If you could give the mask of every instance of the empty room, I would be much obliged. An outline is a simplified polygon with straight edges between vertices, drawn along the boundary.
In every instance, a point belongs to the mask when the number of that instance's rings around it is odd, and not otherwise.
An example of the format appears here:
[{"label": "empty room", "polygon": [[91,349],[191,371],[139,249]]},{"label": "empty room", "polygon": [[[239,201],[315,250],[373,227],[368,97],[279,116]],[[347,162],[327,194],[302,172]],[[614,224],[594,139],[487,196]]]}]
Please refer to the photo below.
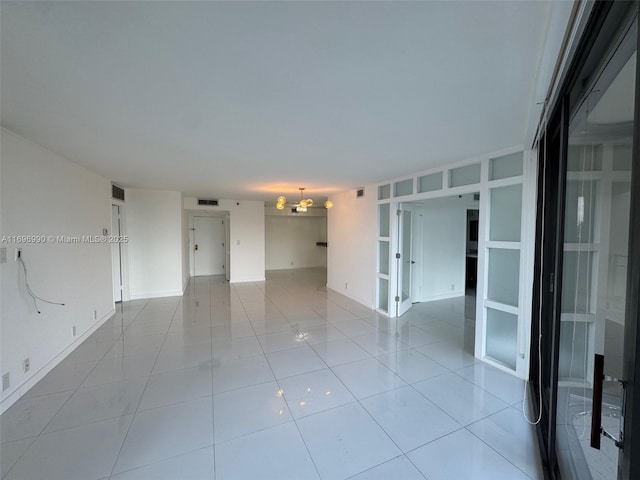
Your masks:
[{"label": "empty room", "polygon": [[0,0],[0,469],[1,480],[508,479],[640,479],[639,421],[640,343],[640,176],[638,172],[638,2],[558,1],[40,1]]}]

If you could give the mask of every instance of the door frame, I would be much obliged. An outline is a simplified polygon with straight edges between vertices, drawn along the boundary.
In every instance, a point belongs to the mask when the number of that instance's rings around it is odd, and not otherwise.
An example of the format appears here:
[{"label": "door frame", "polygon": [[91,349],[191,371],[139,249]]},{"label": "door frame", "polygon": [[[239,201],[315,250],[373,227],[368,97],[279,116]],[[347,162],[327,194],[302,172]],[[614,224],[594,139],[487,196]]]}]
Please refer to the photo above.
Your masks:
[{"label": "door frame", "polygon": [[[411,284],[412,280],[412,269],[411,264],[412,260],[413,214],[411,205],[407,203],[398,203],[396,211],[397,238],[396,261],[396,269],[397,271],[395,305],[396,317],[400,317],[410,309],[412,304],[412,289]],[[405,213],[408,213],[411,223],[409,230],[410,238],[408,242],[409,254],[404,251],[404,235],[405,231],[404,227],[405,217]],[[408,290],[409,294],[406,299],[402,299],[404,272],[407,265],[409,269],[408,279],[410,284]]]},{"label": "door frame", "polygon": [[[211,212],[190,211],[188,217],[189,247],[189,277],[195,277],[194,232],[194,217],[204,217],[219,218],[223,220],[224,224],[225,253],[224,266],[224,273],[227,280],[229,280],[230,266],[231,257],[229,241],[230,235],[230,214],[228,211],[224,211],[209,213]],[[229,253],[228,258],[226,253],[229,248]]]},{"label": "door frame", "polygon": [[[632,151],[632,164],[637,168],[632,168],[631,185],[630,212],[629,251],[627,270],[627,294],[625,312],[625,339],[624,348],[625,356],[623,376],[630,385],[640,385],[640,329],[637,322],[640,317],[640,255],[634,247],[640,246],[640,68],[636,65],[636,81],[634,137]],[[628,388],[624,416],[624,432],[640,432],[640,392]],[[628,443],[633,444],[619,458],[619,470],[624,478],[640,478],[640,448],[637,441]],[[637,36],[636,52],[640,52],[640,32]],[[636,322],[628,322],[628,318],[635,318]],[[636,20],[640,27],[640,20],[637,16]],[[635,255],[630,254],[635,251]]]},{"label": "door frame", "polygon": [[480,217],[481,213],[478,204],[478,206],[466,206],[465,211],[465,249],[464,253],[465,263],[465,269],[464,286],[465,294],[466,296],[467,285],[466,287],[467,269],[467,257],[469,257],[469,253],[467,250],[467,245],[470,241],[468,237],[470,228],[468,218],[470,212],[478,212],[478,227],[476,245],[476,257],[475,268],[476,269],[475,278],[476,282],[475,289],[477,295],[478,279],[478,259],[480,239],[479,233],[480,225]]},{"label": "door frame", "polygon": [[[122,302],[130,301],[129,280],[128,242],[119,242],[120,250],[120,263],[122,282]],[[125,202],[111,197],[111,207],[110,211],[111,215],[111,223],[110,228],[113,224],[113,206],[119,207],[120,223],[120,236],[127,237]],[[112,268],[112,286],[113,284],[113,276],[115,273]],[[114,231],[109,233],[115,235]],[[113,245],[111,254],[113,254]],[[115,296],[114,298],[114,305],[115,303]]]}]

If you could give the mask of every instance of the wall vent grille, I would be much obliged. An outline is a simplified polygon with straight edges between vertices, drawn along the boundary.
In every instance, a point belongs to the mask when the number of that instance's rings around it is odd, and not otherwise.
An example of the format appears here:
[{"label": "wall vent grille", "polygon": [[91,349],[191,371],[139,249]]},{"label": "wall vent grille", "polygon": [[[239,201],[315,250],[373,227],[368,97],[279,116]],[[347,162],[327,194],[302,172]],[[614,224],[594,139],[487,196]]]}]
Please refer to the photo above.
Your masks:
[{"label": "wall vent grille", "polygon": [[125,193],[124,189],[114,184],[112,184],[112,198],[117,199],[124,201],[125,199]]},{"label": "wall vent grille", "polygon": [[198,199],[198,205],[214,206],[218,206],[218,200],[208,199]]}]

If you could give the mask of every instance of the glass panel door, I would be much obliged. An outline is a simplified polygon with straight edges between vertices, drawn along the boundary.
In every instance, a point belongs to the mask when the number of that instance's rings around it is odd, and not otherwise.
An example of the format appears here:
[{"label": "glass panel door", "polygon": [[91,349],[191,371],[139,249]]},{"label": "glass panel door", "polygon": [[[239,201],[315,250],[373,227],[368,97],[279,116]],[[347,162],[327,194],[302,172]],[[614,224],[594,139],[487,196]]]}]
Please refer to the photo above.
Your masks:
[{"label": "glass panel door", "polygon": [[[521,274],[522,224],[523,188],[521,177],[510,173],[517,172],[522,173],[524,155],[520,152],[504,158],[509,162],[496,164],[492,161],[487,164],[488,170],[512,176],[506,179],[502,178],[488,183],[488,232],[485,236],[485,258],[484,262],[485,282],[483,290],[484,306],[484,337],[481,345],[483,358],[493,364],[521,375],[526,367],[525,356],[525,348],[521,340],[523,317]],[[510,170],[504,167],[510,162],[516,163],[516,168]]]},{"label": "glass panel door", "polygon": [[[590,447],[594,377],[594,354],[604,355],[604,375],[619,380],[623,375],[622,368],[625,325],[625,315],[631,187],[631,148],[633,139],[636,62],[635,42],[636,34],[632,28],[627,39],[623,40],[571,116],[569,125],[567,169],[564,191],[564,229],[560,315],[556,426],[556,454],[562,479],[618,479],[618,449],[613,441],[602,437],[600,450]],[[619,381],[604,382],[601,423],[603,429],[618,439],[622,430],[622,391]]]},{"label": "glass panel door", "polygon": [[411,306],[411,270],[413,261],[411,257],[412,255],[411,247],[412,243],[412,213],[409,205],[401,205],[399,212],[399,233],[398,237],[399,245],[399,256],[398,260],[399,264],[398,273],[397,310],[397,316],[404,314]]},{"label": "glass panel door", "polygon": [[[388,314],[390,311],[389,298],[390,300],[390,268],[391,264],[390,260],[391,242],[390,234],[391,230],[390,203],[380,203],[378,206],[378,252],[376,282],[377,293],[376,308],[383,312]],[[389,188],[389,184],[384,187],[379,187],[379,196],[388,198]]]}]

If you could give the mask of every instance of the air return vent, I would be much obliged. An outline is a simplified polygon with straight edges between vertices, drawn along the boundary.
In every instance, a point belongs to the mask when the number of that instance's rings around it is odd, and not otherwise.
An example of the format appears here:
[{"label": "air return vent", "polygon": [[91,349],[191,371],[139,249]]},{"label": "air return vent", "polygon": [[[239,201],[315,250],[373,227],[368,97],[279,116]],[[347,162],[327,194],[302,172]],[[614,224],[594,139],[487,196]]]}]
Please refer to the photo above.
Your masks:
[{"label": "air return vent", "polygon": [[114,184],[112,184],[112,198],[117,199],[124,201],[125,199],[125,193],[124,189]]},{"label": "air return vent", "polygon": [[198,199],[198,205],[214,206],[218,206],[218,200],[208,199]]},{"label": "air return vent", "polygon": [[364,197],[365,191],[365,189],[364,188],[360,188],[356,190],[356,198],[360,198]]}]

